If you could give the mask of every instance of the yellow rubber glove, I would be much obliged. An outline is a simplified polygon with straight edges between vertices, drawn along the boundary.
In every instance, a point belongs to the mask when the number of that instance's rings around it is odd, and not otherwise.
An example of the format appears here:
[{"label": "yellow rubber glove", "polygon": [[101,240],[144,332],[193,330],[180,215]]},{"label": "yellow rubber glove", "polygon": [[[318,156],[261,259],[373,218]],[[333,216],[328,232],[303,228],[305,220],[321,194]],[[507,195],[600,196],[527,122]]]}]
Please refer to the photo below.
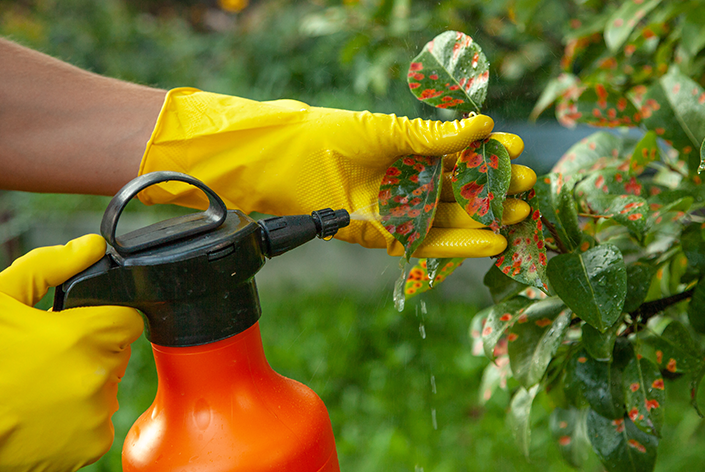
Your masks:
[{"label": "yellow rubber glove", "polygon": [[[391,255],[403,255],[403,247],[379,223],[377,200],[380,184],[387,168],[401,155],[414,154],[439,156],[459,152],[471,142],[487,137],[492,131],[493,119],[482,115],[459,121],[446,122],[415,120],[389,115],[311,107],[301,102],[286,100],[259,102],[182,87],[169,92],[142,161],[140,174],[162,170],[172,170],[189,174],[204,182],[223,198],[228,207],[274,215],[304,214],[327,207],[347,209],[352,215],[351,225],[338,231],[336,238],[375,248],[386,248]],[[507,246],[504,238],[487,230],[465,228],[460,221],[460,226],[434,227],[414,255],[421,257],[481,257],[499,254]],[[208,201],[199,190],[173,181],[148,188],[139,195],[143,203],[174,203],[188,207],[205,208]],[[513,172],[521,184],[516,192],[530,189],[535,181],[535,173],[524,166],[513,166]],[[510,198],[506,205],[514,220],[520,221],[529,214],[528,204]],[[523,141],[514,135],[501,134],[500,138],[513,158],[523,151]]]},{"label": "yellow rubber glove", "polygon": [[130,345],[142,333],[143,321],[135,309],[121,307],[98,307],[70,309],[59,312],[47,312],[33,308],[51,286],[56,286],[99,260],[105,253],[105,241],[99,235],[88,235],[70,242],[66,245],[37,249],[18,259],[7,269],[0,273],[0,470],[6,472],[23,471],[73,471],[94,462],[110,448],[114,434],[111,417],[118,407],[116,394],[118,383],[124,374],[130,355]]}]

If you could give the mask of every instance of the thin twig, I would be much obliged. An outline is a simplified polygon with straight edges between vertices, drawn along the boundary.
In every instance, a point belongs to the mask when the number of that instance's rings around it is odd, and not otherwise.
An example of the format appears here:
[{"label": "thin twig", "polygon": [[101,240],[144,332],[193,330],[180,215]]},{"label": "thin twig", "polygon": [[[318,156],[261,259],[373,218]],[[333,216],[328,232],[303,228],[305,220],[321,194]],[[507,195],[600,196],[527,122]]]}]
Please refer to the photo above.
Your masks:
[{"label": "thin twig", "polygon": [[652,317],[660,313],[670,306],[692,297],[694,289],[691,289],[686,291],[667,297],[642,304],[635,310],[629,314],[633,321],[631,325],[626,328],[621,334],[621,336],[627,336],[633,333],[637,324],[643,325]]},{"label": "thin twig", "polygon": [[550,222],[542,215],[541,220],[543,224],[549,231],[553,237],[557,249],[560,254],[565,254],[570,252],[564,245],[559,237],[556,229],[554,225]]}]

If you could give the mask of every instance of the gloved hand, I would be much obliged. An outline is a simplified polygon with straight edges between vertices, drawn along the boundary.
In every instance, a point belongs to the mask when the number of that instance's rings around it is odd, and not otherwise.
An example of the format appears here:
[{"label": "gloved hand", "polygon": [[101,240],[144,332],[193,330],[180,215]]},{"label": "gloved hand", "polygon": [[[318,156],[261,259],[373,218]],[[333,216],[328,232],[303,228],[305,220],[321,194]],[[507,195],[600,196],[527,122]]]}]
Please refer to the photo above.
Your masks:
[{"label": "gloved hand", "polygon": [[[379,223],[377,200],[380,184],[387,168],[402,155],[413,154],[440,156],[461,151],[471,142],[489,136],[493,126],[492,118],[481,115],[460,121],[446,122],[412,120],[389,115],[311,107],[301,102],[286,100],[259,102],[185,88],[169,91],[142,161],[140,174],[162,170],[178,171],[192,175],[205,183],[223,198],[228,207],[274,215],[304,214],[327,207],[347,209],[352,215],[351,225],[338,231],[337,238],[369,247],[386,248],[391,255],[403,255],[403,247]],[[479,228],[471,218],[452,218],[443,224],[443,214],[459,214],[439,209],[439,216],[427,238],[414,255],[421,257],[483,257],[501,253],[507,244],[504,238],[487,230],[469,229],[463,225],[469,221],[472,228]],[[175,182],[168,182],[147,188],[139,197],[145,203],[172,203],[195,208],[205,208],[208,200],[198,189]],[[536,177],[531,169],[513,165],[514,192],[531,189]],[[520,221],[529,214],[528,204],[510,198],[505,205],[505,214],[513,222]],[[500,134],[495,137],[504,144],[513,158],[523,151],[523,142],[515,135]]]},{"label": "gloved hand", "polygon": [[125,371],[130,354],[130,345],[142,333],[143,321],[135,309],[121,307],[98,307],[70,309],[59,312],[47,312],[33,308],[51,286],[56,286],[100,259],[105,253],[105,241],[99,235],[88,235],[72,241],[66,245],[37,249],[20,258],[0,274],[0,471],[73,471],[95,461],[110,448],[114,433],[111,416],[118,409],[117,386]]}]

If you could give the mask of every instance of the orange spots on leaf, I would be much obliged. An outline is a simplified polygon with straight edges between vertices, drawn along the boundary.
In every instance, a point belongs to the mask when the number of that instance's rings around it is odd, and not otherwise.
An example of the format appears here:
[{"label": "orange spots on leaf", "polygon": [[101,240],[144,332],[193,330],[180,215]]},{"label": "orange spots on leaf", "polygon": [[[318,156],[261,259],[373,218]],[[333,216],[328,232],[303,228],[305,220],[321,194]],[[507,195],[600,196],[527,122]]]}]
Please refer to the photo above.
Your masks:
[{"label": "orange spots on leaf", "polygon": [[584,356],[582,356],[578,358],[578,362],[581,363],[585,363],[587,362],[587,358]]},{"label": "orange spots on leaf", "polygon": [[667,364],[666,369],[671,372],[676,372],[677,368],[677,362],[675,359],[671,358],[670,358]]},{"label": "orange spots on leaf", "polygon": [[510,333],[507,338],[508,341],[511,342],[515,341],[518,337],[519,336],[515,333]]},{"label": "orange spots on leaf", "polygon": [[641,453],[645,453],[646,452],[646,448],[640,443],[637,440],[633,439],[629,439],[628,441],[628,445]]},{"label": "orange spots on leaf", "polygon": [[662,378],[658,379],[656,379],[652,384],[652,388],[658,389],[660,390],[664,390],[665,386],[664,387],[664,382]]},{"label": "orange spots on leaf", "polygon": [[629,387],[632,392],[636,392],[639,389],[640,385],[638,382],[635,382],[629,385],[631,386]]}]

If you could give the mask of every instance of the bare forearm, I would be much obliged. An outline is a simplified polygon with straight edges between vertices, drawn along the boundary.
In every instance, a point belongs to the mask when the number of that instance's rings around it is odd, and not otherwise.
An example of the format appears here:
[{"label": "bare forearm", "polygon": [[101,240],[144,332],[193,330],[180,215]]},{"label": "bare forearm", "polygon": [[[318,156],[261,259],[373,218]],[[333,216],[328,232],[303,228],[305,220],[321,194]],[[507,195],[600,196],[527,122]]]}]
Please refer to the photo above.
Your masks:
[{"label": "bare forearm", "polygon": [[112,195],[122,186],[137,175],[141,159],[163,103],[165,91],[128,83],[90,73],[0,38],[0,152],[0,188],[40,192],[73,193]]}]

